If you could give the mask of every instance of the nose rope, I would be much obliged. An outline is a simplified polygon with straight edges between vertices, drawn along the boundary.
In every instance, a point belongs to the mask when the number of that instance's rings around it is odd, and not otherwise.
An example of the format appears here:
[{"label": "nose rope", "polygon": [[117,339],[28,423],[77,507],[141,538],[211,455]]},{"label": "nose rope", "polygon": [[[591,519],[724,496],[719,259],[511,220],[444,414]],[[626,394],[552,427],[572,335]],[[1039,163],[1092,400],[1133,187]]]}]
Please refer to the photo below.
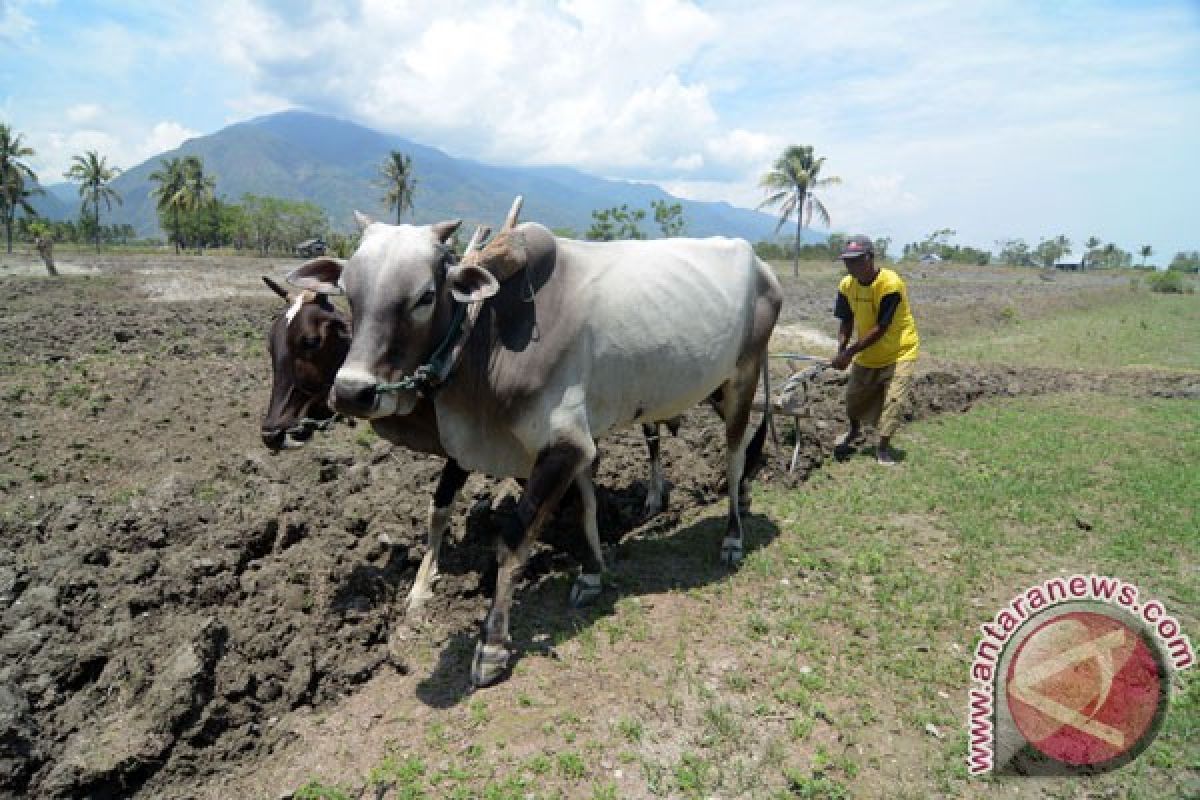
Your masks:
[{"label": "nose rope", "polygon": [[[406,376],[395,382],[381,382],[374,387],[376,392],[413,391],[424,397],[429,397],[443,384],[456,365],[460,357],[482,307],[484,300],[478,300],[468,305],[456,302],[453,317],[446,335],[427,362],[416,369],[412,375]],[[478,225],[464,251],[464,260],[478,248],[490,233],[490,228]],[[439,249],[444,260],[453,259],[453,250],[443,244]],[[514,209],[519,208],[519,204],[515,204]]]},{"label": "nose rope", "polygon": [[465,326],[468,316],[468,305],[456,302],[454,314],[447,334],[426,363],[418,367],[413,373],[394,382],[381,382],[374,387],[376,392],[415,391],[424,396],[430,395],[444,383],[455,365],[462,350],[461,346],[472,328],[483,301],[470,304],[470,324]]}]

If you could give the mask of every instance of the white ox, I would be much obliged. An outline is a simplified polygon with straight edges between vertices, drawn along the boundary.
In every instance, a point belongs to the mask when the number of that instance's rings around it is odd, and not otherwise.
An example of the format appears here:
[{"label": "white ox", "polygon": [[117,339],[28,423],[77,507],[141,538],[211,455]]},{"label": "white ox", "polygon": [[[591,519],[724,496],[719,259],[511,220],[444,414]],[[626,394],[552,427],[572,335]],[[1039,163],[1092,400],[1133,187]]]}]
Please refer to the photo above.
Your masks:
[{"label": "white ox", "polygon": [[748,450],[753,461],[760,457],[766,422],[752,433],[748,420],[759,374],[764,374],[768,342],[782,304],[782,291],[773,273],[743,240],[719,238],[591,243],[557,238],[539,224],[514,225],[519,200],[501,233],[455,266],[445,244],[461,221],[425,226],[368,224],[361,245],[347,264],[325,258],[306,263],[288,278],[295,285],[326,293],[346,291],[353,311],[353,340],[331,395],[338,411],[369,419],[411,413],[421,396],[433,397],[443,450],[466,470],[527,479],[515,520],[499,537],[497,589],[474,660],[472,679],[480,687],[503,676],[509,660],[509,617],[515,578],[552,510],[573,480],[583,495],[585,532],[593,555],[575,587],[577,592],[598,592],[602,570],[591,472],[598,435],[634,423],[667,419],[708,398],[725,420],[729,509],[721,560],[736,565],[744,553],[739,503]]}]

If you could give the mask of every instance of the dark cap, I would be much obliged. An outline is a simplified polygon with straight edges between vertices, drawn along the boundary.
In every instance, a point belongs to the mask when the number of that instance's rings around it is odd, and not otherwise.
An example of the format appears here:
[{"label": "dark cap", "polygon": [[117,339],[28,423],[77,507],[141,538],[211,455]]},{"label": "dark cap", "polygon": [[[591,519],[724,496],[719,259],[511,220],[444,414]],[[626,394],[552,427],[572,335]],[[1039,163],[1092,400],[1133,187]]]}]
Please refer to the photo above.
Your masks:
[{"label": "dark cap", "polygon": [[848,238],[845,243],[840,258],[842,259],[855,258],[874,254],[873,242],[870,238],[864,235],[855,235]]}]

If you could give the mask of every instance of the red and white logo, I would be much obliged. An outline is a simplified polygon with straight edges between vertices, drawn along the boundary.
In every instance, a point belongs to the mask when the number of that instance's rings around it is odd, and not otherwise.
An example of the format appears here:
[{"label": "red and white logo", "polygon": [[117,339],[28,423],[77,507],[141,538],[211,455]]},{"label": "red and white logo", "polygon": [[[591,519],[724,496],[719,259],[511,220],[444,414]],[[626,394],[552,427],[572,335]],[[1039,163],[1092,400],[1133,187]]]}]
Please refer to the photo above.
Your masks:
[{"label": "red and white logo", "polygon": [[1166,675],[1143,637],[1123,621],[1097,612],[1075,611],[1053,616],[1042,623],[1019,645],[1007,669],[1006,698],[1013,721],[1026,742],[1053,760],[1076,767],[1095,767],[1130,753],[1136,754],[1156,732],[1151,727],[1167,697]]},{"label": "red and white logo", "polygon": [[993,773],[1032,775],[1092,774],[1118,769],[1136,758],[1153,742],[1168,712],[1172,673],[1193,667],[1196,653],[1176,618],[1157,600],[1145,598],[1133,584],[1109,576],[1078,574],[1048,579],[1019,593],[988,622],[982,623],[971,666],[971,686],[968,692],[968,771],[974,775]]}]

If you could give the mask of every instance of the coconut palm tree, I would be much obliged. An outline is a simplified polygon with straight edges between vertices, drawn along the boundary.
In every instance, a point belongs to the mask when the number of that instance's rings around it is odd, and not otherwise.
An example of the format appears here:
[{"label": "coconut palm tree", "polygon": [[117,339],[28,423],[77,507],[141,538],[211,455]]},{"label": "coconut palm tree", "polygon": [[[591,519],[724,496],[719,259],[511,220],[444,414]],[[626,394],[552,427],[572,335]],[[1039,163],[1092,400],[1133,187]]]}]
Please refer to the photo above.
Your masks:
[{"label": "coconut palm tree", "polygon": [[1106,268],[1110,268],[1114,267],[1117,261],[1118,253],[1118,248],[1116,244],[1110,242],[1103,247],[1104,264]]},{"label": "coconut palm tree", "polygon": [[798,276],[799,255],[803,227],[809,224],[814,214],[827,228],[830,223],[829,215],[822,202],[813,194],[813,190],[841,184],[841,179],[835,176],[819,177],[826,157],[815,158],[812,145],[793,145],[788,147],[775,162],[773,169],[762,176],[758,185],[770,193],[758,207],[777,207],[779,217],[776,232],[795,214],[796,226],[793,266],[794,276]]},{"label": "coconut palm tree", "polygon": [[182,192],[186,178],[181,157],[160,160],[161,167],[149,176],[150,181],[159,185],[150,192],[155,201],[161,220],[164,215],[170,220],[171,236],[178,254],[182,235],[181,230]]},{"label": "coconut palm tree", "polygon": [[179,204],[181,209],[188,214],[196,214],[211,207],[215,200],[215,179],[205,174],[203,161],[196,155],[184,157],[182,166],[183,174],[183,181],[179,196]]},{"label": "coconut palm tree", "polygon": [[1098,249],[1102,243],[1101,239],[1093,235],[1088,238],[1085,243],[1086,250],[1081,259],[1083,269],[1087,269],[1092,263]]},{"label": "coconut palm tree", "polygon": [[211,207],[215,199],[215,179],[206,174],[202,159],[194,155],[160,160],[160,169],[149,175],[149,180],[159,185],[151,193],[155,199],[158,212],[169,219],[170,232],[177,254],[184,243],[183,225],[186,217]]},{"label": "coconut palm tree", "polygon": [[24,144],[21,134],[13,132],[9,125],[0,122],[0,217],[3,221],[6,235],[7,252],[12,254],[12,238],[15,215],[18,207],[33,217],[37,213],[28,203],[29,198],[38,194],[44,194],[44,190],[37,186],[37,177],[34,171],[22,160],[37,154],[32,148]]},{"label": "coconut palm tree", "polygon": [[1142,267],[1145,268],[1147,259],[1154,254],[1153,247],[1147,244],[1140,247],[1139,252],[1142,258]]},{"label": "coconut palm tree", "polygon": [[80,182],[79,193],[82,199],[82,215],[86,216],[90,205],[93,213],[95,249],[99,250],[100,234],[100,202],[103,201],[107,210],[111,210],[113,199],[120,205],[123,199],[109,184],[121,171],[119,167],[107,165],[106,156],[100,156],[94,149],[81,155],[74,156],[72,166],[63,174],[67,179]]},{"label": "coconut palm tree", "polygon": [[399,224],[404,211],[412,209],[412,198],[416,183],[412,167],[412,159],[399,151],[392,150],[379,170],[382,178],[380,185],[385,191],[383,199],[387,209],[396,208],[396,223]]}]

